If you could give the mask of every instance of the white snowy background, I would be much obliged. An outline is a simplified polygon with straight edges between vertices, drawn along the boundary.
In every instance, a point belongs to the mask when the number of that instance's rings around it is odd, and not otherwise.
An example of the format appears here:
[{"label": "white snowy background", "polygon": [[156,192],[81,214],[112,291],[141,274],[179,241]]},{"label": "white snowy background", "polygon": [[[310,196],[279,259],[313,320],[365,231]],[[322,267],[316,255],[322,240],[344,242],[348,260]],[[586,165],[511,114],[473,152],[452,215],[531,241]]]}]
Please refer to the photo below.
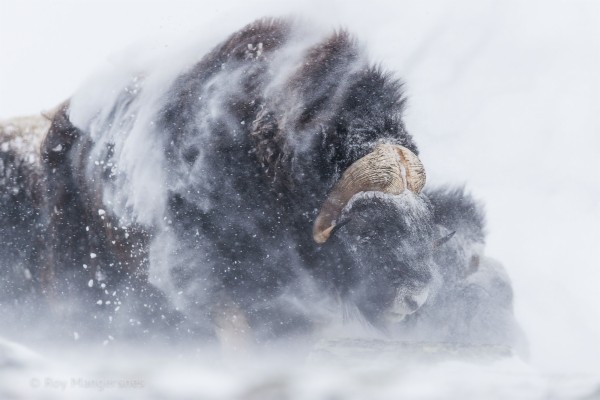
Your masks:
[{"label": "white snowy background", "polygon": [[[186,41],[209,48],[230,33],[260,16],[298,15],[324,26],[350,28],[367,47],[372,58],[404,79],[409,100],[405,123],[419,144],[430,183],[463,183],[486,204],[488,219],[487,254],[503,262],[514,282],[516,314],[528,337],[531,355],[527,363],[512,359],[484,366],[455,363],[409,368],[400,364],[383,363],[369,369],[298,365],[282,368],[280,363],[250,361],[236,366],[215,364],[208,358],[168,354],[154,349],[52,348],[51,342],[29,350],[0,342],[0,394],[17,398],[89,398],[94,396],[121,398],[164,398],[169,394],[186,398],[537,398],[541,399],[600,398],[600,1],[586,1],[474,1],[278,1],[63,1],[0,0],[0,119],[47,110],[70,96],[90,74],[108,63],[142,50],[172,56],[171,49]],[[124,379],[131,376],[143,380],[142,388],[81,389],[68,386],[73,376],[91,379]]]}]

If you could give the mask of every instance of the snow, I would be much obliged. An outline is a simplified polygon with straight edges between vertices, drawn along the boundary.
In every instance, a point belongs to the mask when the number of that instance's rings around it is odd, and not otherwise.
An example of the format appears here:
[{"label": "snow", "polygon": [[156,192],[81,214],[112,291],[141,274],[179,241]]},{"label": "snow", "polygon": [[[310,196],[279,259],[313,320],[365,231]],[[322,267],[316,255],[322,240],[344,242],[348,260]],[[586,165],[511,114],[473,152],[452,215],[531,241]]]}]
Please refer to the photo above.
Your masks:
[{"label": "snow", "polygon": [[[49,399],[78,398],[114,398],[145,399],[180,398],[225,399],[313,399],[333,398],[354,399],[437,399],[441,398],[480,399],[514,399],[583,398],[598,391],[598,377],[590,374],[545,376],[515,357],[497,361],[476,363],[450,360],[443,360],[436,363],[408,363],[387,359],[372,363],[362,358],[346,358],[346,362],[317,360],[296,364],[287,359],[262,356],[258,364],[251,358],[227,359],[210,352],[192,348],[170,349],[155,349],[151,355],[141,349],[122,348],[109,337],[96,347],[78,353],[56,350],[43,359],[29,357],[21,367],[4,368],[6,380],[11,379],[11,385],[4,388],[4,393],[13,398],[42,398]],[[19,352],[15,345],[2,343],[0,354],[10,351]]]},{"label": "snow", "polygon": [[[203,3],[180,1],[143,3],[143,17],[131,23],[131,15],[140,15],[140,2],[132,0],[117,3],[62,1],[58,2],[2,0],[0,8],[0,119],[51,109],[76,91],[89,73],[133,54],[167,54],[183,40],[203,41],[196,47],[204,49],[258,16],[298,13],[327,27],[348,26],[364,42],[373,58],[405,80],[409,102],[404,122],[415,137],[428,175],[428,184],[463,183],[487,205],[489,237],[485,252],[504,263],[515,287],[516,313],[531,343],[528,362],[515,357],[484,363],[449,360],[432,363],[406,363],[404,359],[378,360],[373,365],[363,358],[347,358],[350,365],[312,361],[303,357],[272,354],[255,359],[229,360],[190,344],[177,348],[127,345],[116,338],[88,344],[75,331],[71,348],[20,338],[26,346],[0,339],[0,398],[199,398],[214,399],[247,398],[307,399],[320,398],[362,398],[563,399],[600,397],[600,269],[600,112],[600,3],[589,1],[431,1],[426,3],[373,1],[366,3],[325,0],[291,3],[267,1]],[[13,140],[2,144],[1,151],[24,144]],[[36,152],[25,148],[23,153],[37,162]],[[145,42],[120,51],[124,46],[141,40]]]}]

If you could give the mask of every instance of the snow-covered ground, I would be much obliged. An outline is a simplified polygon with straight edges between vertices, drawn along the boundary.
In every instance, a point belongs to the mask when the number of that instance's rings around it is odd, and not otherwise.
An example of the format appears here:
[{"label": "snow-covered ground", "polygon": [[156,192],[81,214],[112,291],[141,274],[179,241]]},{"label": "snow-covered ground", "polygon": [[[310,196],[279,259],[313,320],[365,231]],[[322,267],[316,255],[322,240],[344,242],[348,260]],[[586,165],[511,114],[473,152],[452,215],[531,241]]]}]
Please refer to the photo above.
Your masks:
[{"label": "snow-covered ground", "polygon": [[74,92],[88,74],[104,64],[144,51],[171,55],[182,40],[207,48],[232,31],[260,16],[298,14],[325,26],[350,28],[364,42],[373,58],[403,78],[410,99],[405,122],[419,144],[430,183],[463,183],[488,206],[488,254],[503,261],[514,283],[516,312],[530,342],[530,359],[525,362],[514,357],[485,364],[450,361],[431,364],[407,363],[400,357],[371,362],[350,356],[346,364],[264,358],[233,362],[194,348],[162,349],[147,346],[84,344],[74,339],[73,347],[23,339],[28,348],[0,341],[0,398],[212,398],[283,399],[342,398],[536,398],[543,399],[600,398],[600,139],[600,3],[595,1],[387,1],[351,2],[326,0],[293,3],[268,1],[170,2],[115,1],[0,1],[0,119],[51,108]]},{"label": "snow-covered ground", "polygon": [[301,363],[298,358],[267,357],[236,359],[224,359],[213,353],[196,351],[191,348],[164,350],[116,346],[108,349],[104,348],[51,349],[45,351],[47,358],[43,360],[23,349],[12,349],[8,357],[15,362],[7,366],[4,347],[0,347],[0,356],[5,356],[0,364],[2,368],[0,398],[84,399],[108,398],[147,399],[246,399],[250,400],[327,399],[556,399],[594,399],[600,396],[597,374],[545,374],[515,357],[497,361],[465,362],[448,359],[434,363],[428,362],[408,361],[401,357],[380,357],[374,360],[367,357],[346,356],[343,362],[309,358]]}]

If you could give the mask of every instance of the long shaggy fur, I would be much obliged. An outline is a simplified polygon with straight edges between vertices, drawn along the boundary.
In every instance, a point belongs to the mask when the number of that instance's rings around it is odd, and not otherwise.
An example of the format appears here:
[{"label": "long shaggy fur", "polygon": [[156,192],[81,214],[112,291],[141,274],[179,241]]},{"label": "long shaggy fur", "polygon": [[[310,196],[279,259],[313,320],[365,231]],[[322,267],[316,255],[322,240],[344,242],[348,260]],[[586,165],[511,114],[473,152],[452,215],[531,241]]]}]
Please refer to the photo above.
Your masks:
[{"label": "long shaggy fur", "polygon": [[[398,291],[410,298],[413,289],[422,289],[441,274],[434,267],[430,242],[445,231],[456,230],[460,239],[446,257],[437,257],[437,265],[448,264],[443,277],[458,286],[462,269],[468,270],[474,248],[483,243],[483,212],[460,190],[439,189],[420,195],[360,197],[344,212],[354,219],[322,247],[312,241],[312,225],[320,207],[342,172],[381,142],[400,144],[418,155],[418,149],[401,121],[405,102],[400,81],[377,66],[370,64],[358,42],[345,30],[322,36],[308,35],[300,25],[284,19],[263,19],[248,25],[178,73],[165,78],[152,71],[132,75],[95,105],[86,92],[78,94],[59,108],[40,147],[40,164],[34,173],[36,188],[22,203],[28,210],[14,212],[28,216],[33,207],[26,202],[42,203],[41,211],[30,216],[34,237],[45,236],[34,252],[45,254],[40,265],[38,290],[55,301],[77,294],[85,302],[80,317],[101,298],[112,292],[118,307],[101,306],[114,322],[119,320],[118,308],[127,307],[146,323],[185,326],[188,331],[210,332],[220,311],[234,308],[244,314],[260,339],[279,336],[287,332],[310,329],[322,297],[354,299],[363,313],[377,315]],[[13,196],[4,184],[0,197]],[[380,291],[382,281],[389,284]]]},{"label": "long shaggy fur", "polygon": [[[227,296],[246,309],[251,317],[280,312],[271,308],[272,301],[308,271],[324,269],[344,251],[334,246],[317,247],[312,241],[311,226],[321,204],[342,172],[382,140],[404,145],[417,154],[418,150],[400,120],[404,101],[400,83],[379,68],[369,65],[358,43],[344,30],[310,43],[302,42],[300,28],[290,21],[266,19],[254,23],[237,32],[177,78],[156,105],[151,125],[142,140],[153,141],[161,154],[135,158],[135,166],[126,169],[121,158],[147,110],[141,99],[146,95],[143,80],[138,87],[124,86],[112,105],[105,105],[93,118],[77,126],[69,122],[69,105],[55,118],[43,148],[48,168],[51,206],[59,211],[51,216],[52,247],[59,258],[51,264],[64,266],[76,275],[101,273],[109,278],[141,273],[199,321],[210,315],[214,299]],[[132,169],[154,169],[158,163],[166,184],[155,201],[165,206],[148,219],[130,197],[121,197],[132,178]],[[140,240],[125,241],[122,226],[150,244],[134,248]],[[302,48],[293,64],[288,61],[290,48]],[[49,151],[59,143],[64,147],[60,154]],[[80,271],[85,262],[90,270]]]}]

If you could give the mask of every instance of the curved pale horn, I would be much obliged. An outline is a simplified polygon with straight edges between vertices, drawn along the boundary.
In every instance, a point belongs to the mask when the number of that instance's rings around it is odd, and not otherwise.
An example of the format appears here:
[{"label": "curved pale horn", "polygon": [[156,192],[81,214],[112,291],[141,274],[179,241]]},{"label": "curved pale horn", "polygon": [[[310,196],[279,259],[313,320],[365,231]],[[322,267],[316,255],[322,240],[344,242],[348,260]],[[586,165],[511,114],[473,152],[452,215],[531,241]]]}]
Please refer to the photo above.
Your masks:
[{"label": "curved pale horn", "polygon": [[403,146],[390,144],[380,144],[370,153],[352,164],[343,174],[341,178],[334,187],[322,206],[313,227],[313,237],[316,242],[321,244],[327,241],[341,212],[351,198],[359,192],[372,191],[378,191],[390,194],[399,194],[407,188],[418,194],[424,186],[426,177],[424,167],[416,155]]}]

